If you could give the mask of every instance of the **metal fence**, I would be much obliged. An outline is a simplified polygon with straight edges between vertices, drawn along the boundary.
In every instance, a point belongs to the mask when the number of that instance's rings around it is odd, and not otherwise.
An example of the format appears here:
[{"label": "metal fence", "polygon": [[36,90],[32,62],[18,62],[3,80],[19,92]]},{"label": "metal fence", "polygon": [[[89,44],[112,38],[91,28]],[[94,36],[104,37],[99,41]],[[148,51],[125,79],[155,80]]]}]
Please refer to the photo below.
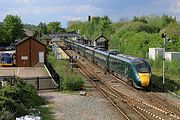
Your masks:
[{"label": "metal fence", "polygon": [[[21,79],[27,83],[31,84],[38,90],[54,89],[59,89],[60,91],[60,77],[57,72],[53,69],[52,65],[48,62],[45,63],[48,70],[51,75],[49,76],[44,76],[46,77],[40,76],[42,77],[38,76],[34,77],[20,78]],[[0,76],[0,88],[3,88],[1,87],[7,84],[7,83],[13,85],[15,84],[15,80],[16,76]]]},{"label": "metal fence", "polygon": [[52,77],[56,83],[57,85],[58,83],[58,89],[60,90],[61,83],[59,74],[57,73],[49,62],[46,62],[45,64],[50,73]]},{"label": "metal fence", "polygon": [[[56,89],[59,87],[55,84],[57,83],[54,83],[51,77],[32,77],[30,78],[21,78],[23,81],[34,86],[36,90],[43,90],[52,89]],[[0,87],[1,89],[1,87],[6,85],[7,83],[13,85],[15,84],[15,78],[17,77],[13,76],[0,76],[0,83],[1,81]]]}]

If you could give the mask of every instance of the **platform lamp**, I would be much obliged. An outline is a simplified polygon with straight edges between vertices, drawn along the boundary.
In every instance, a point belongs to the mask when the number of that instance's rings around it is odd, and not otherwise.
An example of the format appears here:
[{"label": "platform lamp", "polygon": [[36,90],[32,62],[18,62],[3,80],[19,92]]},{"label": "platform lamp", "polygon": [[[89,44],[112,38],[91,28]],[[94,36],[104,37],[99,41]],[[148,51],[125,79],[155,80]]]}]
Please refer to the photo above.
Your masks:
[{"label": "platform lamp", "polygon": [[163,63],[163,74],[162,72],[163,76],[163,93],[165,90],[165,59],[166,61],[165,57],[165,53],[166,41],[166,33],[164,33],[162,34],[163,44],[163,59],[162,57]]}]

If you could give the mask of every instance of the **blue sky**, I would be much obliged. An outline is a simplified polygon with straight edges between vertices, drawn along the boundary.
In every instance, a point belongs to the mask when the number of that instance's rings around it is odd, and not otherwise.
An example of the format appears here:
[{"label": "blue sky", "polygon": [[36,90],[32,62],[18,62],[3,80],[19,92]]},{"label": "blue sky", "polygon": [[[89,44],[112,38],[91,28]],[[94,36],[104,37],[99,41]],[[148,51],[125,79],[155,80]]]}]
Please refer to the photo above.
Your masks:
[{"label": "blue sky", "polygon": [[79,20],[83,21],[87,20],[88,16],[88,15],[95,16],[102,16],[106,15],[110,17],[112,21],[118,21],[121,17],[126,17],[130,19],[134,16],[150,15],[154,14],[155,15],[161,15],[165,14],[173,16],[176,16],[179,21],[180,19],[180,0],[0,0],[0,21],[4,21],[3,20],[7,14],[11,14],[20,16],[24,24],[25,23],[33,24],[37,25],[41,22],[45,22],[46,23],[54,21],[59,21],[61,22],[63,27],[67,27],[67,21],[72,20]]}]

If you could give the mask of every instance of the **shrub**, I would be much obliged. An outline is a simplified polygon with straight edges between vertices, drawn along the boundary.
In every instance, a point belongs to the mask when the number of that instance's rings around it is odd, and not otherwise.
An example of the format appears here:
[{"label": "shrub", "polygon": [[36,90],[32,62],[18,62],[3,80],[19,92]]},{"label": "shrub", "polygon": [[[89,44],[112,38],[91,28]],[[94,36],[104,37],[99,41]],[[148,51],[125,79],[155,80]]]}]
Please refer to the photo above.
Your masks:
[{"label": "shrub", "polygon": [[162,61],[163,63],[162,58],[158,57],[160,58],[156,58],[156,60],[148,59],[150,60],[148,60],[150,64],[153,69],[161,69],[162,67]]},{"label": "shrub", "polygon": [[178,61],[171,61],[173,62],[167,61],[166,63],[167,67],[166,72],[173,75],[178,75],[176,76],[180,77],[179,73],[180,69],[180,62]]},{"label": "shrub", "polygon": [[84,83],[84,82],[81,77],[80,77],[77,75],[73,75],[71,76],[67,76],[63,78],[62,83],[61,89],[65,91],[68,90],[72,91],[73,90],[77,90],[81,89],[81,88]]},{"label": "shrub", "polygon": [[37,106],[41,105],[43,103],[42,100],[37,94],[33,86],[28,84],[27,84],[18,78],[15,79],[15,84],[14,86],[8,85],[4,87],[0,90],[0,107],[1,111],[3,108],[3,114],[0,114],[0,118],[2,118],[7,119],[3,117],[8,113],[14,117],[22,116],[28,114],[30,108],[35,108]]}]

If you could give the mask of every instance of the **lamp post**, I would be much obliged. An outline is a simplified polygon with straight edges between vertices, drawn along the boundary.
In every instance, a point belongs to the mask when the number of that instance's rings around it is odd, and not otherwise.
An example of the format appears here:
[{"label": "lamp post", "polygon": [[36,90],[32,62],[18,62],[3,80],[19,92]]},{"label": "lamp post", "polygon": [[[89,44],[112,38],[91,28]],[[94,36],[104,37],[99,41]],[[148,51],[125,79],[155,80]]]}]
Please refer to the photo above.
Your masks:
[{"label": "lamp post", "polygon": [[162,34],[163,44],[163,60],[162,58],[163,62],[163,93],[165,90],[165,59],[166,61],[165,57],[165,53],[166,41],[166,33],[164,33]]}]

